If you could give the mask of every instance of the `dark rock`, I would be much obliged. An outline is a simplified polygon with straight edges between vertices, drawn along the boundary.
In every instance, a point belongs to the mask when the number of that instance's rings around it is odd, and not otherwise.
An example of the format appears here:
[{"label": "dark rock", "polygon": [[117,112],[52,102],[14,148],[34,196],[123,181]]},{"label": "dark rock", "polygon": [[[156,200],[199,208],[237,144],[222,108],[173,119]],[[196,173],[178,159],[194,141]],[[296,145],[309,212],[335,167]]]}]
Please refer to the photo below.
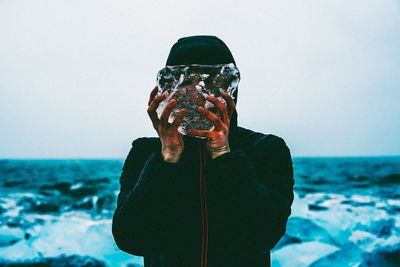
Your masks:
[{"label": "dark rock", "polygon": [[373,221],[367,224],[368,225],[361,224],[357,224],[356,229],[358,229],[369,232],[379,237],[384,238],[390,237],[393,229],[395,228],[396,222],[394,218],[390,218],[387,220],[383,220],[385,219]]},{"label": "dark rock", "polygon": [[103,261],[96,259],[92,257],[86,256],[73,255],[67,256],[63,254],[63,255],[56,257],[36,258],[38,259],[19,261],[10,261],[0,260],[0,266],[9,267],[41,267],[106,267],[106,265]]},{"label": "dark rock", "polygon": [[315,204],[308,204],[308,208],[309,210],[318,211],[328,210],[330,208],[322,206]]},{"label": "dark rock", "polygon": [[60,207],[58,203],[52,203],[44,202],[42,203],[43,202],[36,204],[31,207],[31,211],[34,211],[40,213],[45,213],[58,212],[60,211]]},{"label": "dark rock", "polygon": [[396,174],[392,174],[379,178],[378,181],[379,184],[395,184],[400,183],[400,174],[394,173]]},{"label": "dark rock", "polygon": [[74,190],[71,190],[69,193],[69,195],[75,198],[81,198],[86,196],[95,195],[97,192],[97,190],[95,186],[83,186],[85,187],[81,187]]},{"label": "dark rock", "polygon": [[372,253],[363,253],[362,255],[364,260],[360,267],[373,267],[377,266],[382,267],[396,267],[400,266],[400,247],[396,248],[383,248],[377,251],[373,251]]},{"label": "dark rock", "polygon": [[45,189],[54,189],[59,191],[63,193],[69,192],[71,184],[67,182],[60,182],[55,184],[45,185],[40,188]]}]

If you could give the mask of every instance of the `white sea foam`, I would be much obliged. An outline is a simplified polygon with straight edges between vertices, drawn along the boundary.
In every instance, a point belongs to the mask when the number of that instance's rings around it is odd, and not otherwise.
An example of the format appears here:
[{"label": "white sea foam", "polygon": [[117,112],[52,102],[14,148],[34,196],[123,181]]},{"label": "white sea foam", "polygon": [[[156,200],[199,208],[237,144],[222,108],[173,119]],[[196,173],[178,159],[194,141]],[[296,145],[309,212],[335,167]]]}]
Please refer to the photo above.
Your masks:
[{"label": "white sea foam", "polygon": [[75,190],[83,187],[84,185],[84,183],[81,182],[71,185],[70,189],[73,190]]}]

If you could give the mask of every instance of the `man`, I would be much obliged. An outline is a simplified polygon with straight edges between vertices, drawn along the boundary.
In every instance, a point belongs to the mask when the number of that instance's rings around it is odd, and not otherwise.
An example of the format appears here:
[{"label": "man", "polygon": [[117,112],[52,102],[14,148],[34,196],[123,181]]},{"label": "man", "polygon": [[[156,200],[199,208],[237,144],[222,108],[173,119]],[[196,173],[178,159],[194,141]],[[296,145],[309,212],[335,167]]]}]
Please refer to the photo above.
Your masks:
[{"label": "man", "polygon": [[[220,110],[220,117],[206,110],[199,108],[200,112],[214,123],[214,128],[209,131],[192,130],[189,135],[182,135],[176,130],[186,113],[183,108],[172,123],[168,123],[168,118],[176,102],[172,100],[166,105],[159,120],[156,114],[157,105],[165,98],[164,94],[156,96],[157,88],[154,88],[150,95],[147,112],[159,137],[143,137],[135,140],[124,164],[120,180],[121,187],[113,219],[112,230],[116,244],[122,250],[133,255],[144,256],[144,266],[201,267],[270,266],[270,251],[284,234],[293,199],[294,174],[290,151],[283,139],[277,135],[255,132],[237,125],[237,113],[235,108],[237,101],[237,89],[233,97],[223,93],[227,106],[214,97],[207,98]],[[171,49],[166,65],[199,64],[216,64],[235,63],[233,56],[224,42],[215,36],[198,35],[180,38]],[[194,135],[208,137],[205,139],[196,138]]]}]

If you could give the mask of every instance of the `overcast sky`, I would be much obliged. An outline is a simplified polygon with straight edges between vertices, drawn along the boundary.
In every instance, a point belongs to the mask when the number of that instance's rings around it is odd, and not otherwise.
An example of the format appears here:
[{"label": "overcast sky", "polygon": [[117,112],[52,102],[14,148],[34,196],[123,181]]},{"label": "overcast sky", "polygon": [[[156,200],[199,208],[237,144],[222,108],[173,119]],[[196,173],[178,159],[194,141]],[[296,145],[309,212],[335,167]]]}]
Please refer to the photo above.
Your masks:
[{"label": "overcast sky", "polygon": [[182,36],[204,34],[217,35],[230,47],[241,73],[237,105],[239,126],[265,133],[271,133],[283,137],[294,156],[400,155],[400,1],[245,1],[205,1],[138,1],[62,0],[34,1],[0,0],[0,158],[102,158],[125,158],[134,139],[143,136],[156,136],[146,112],[149,93],[155,85],[156,72],[164,66],[171,46]]}]

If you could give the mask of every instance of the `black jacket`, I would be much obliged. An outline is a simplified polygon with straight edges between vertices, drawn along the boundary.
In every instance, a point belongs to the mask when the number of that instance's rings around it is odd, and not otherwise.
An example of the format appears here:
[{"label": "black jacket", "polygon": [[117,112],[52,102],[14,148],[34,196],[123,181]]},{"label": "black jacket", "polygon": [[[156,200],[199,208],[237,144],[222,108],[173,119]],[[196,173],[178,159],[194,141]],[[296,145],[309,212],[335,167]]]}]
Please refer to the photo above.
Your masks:
[{"label": "black jacket", "polygon": [[120,191],[112,223],[112,231],[116,244],[121,250],[134,255],[144,256],[144,266],[193,267],[261,267],[270,266],[270,251],[284,234],[293,199],[294,174],[290,151],[282,137],[271,134],[264,134],[240,127],[234,123],[230,129],[229,136],[230,152],[213,159],[206,153],[205,140],[184,135],[185,149],[178,163],[169,163],[162,160],[160,139],[155,137],[144,137],[134,140],[130,151],[125,161],[120,179]]}]

